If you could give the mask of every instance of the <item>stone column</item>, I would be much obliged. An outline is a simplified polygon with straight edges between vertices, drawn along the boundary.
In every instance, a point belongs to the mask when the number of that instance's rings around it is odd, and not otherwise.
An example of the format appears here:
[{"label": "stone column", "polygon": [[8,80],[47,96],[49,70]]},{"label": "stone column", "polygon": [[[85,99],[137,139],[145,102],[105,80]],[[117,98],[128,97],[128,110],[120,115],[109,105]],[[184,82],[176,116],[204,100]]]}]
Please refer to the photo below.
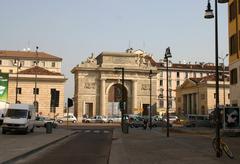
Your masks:
[{"label": "stone column", "polygon": [[136,80],[132,80],[132,112],[131,110],[132,113],[134,108],[135,110],[137,107],[137,81]]},{"label": "stone column", "polygon": [[100,114],[102,115],[106,115],[105,102],[105,79],[101,79],[101,81],[100,79],[101,83],[100,86],[101,84],[100,89]]},{"label": "stone column", "polygon": [[190,94],[185,95],[187,96],[187,114],[191,113],[190,112]]}]

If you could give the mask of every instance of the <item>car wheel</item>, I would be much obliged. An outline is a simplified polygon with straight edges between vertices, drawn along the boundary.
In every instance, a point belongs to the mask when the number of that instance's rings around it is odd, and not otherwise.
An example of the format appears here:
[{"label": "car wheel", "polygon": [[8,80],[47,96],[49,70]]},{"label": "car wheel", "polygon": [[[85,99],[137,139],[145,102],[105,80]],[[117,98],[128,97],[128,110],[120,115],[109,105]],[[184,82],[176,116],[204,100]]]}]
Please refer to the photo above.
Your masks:
[{"label": "car wheel", "polygon": [[61,120],[59,120],[59,123],[62,124],[64,122]]},{"label": "car wheel", "polygon": [[91,122],[87,120],[87,121],[84,122],[89,123]]},{"label": "car wheel", "polygon": [[113,120],[109,120],[109,123],[113,123]]},{"label": "car wheel", "polygon": [[73,120],[72,123],[76,123],[76,120]]}]

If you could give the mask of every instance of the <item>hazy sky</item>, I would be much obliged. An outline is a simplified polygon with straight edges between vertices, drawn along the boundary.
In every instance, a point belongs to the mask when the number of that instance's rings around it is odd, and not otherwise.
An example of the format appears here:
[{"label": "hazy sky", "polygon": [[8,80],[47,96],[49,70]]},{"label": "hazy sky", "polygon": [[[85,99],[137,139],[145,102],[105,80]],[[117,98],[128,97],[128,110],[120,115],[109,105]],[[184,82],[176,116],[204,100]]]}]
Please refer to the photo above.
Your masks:
[{"label": "hazy sky", "polygon": [[[182,61],[201,62],[215,62],[214,19],[208,20],[204,19],[204,14],[207,4],[207,0],[0,0],[0,50],[21,50],[28,47],[35,52],[35,47],[39,45],[39,51],[43,51],[63,58],[62,72],[68,79],[65,89],[65,97],[72,97],[74,85],[73,80],[73,75],[69,72],[73,67],[85,60],[93,52],[96,56],[103,51],[125,51],[130,46],[135,49],[142,49],[153,54],[155,61],[163,58],[166,47],[170,46],[174,62]],[[218,4],[219,32],[219,56],[224,56],[228,51],[228,33],[227,4]],[[212,7],[214,7],[214,0],[211,1]]]}]

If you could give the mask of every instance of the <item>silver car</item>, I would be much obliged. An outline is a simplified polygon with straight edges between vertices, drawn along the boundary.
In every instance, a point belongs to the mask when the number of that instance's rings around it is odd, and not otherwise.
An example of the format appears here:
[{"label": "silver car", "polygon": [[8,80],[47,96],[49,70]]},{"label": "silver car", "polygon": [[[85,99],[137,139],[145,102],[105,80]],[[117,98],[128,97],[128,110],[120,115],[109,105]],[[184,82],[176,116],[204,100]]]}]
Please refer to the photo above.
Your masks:
[{"label": "silver car", "polygon": [[115,115],[111,116],[108,116],[107,121],[109,123],[121,123],[121,116]]}]

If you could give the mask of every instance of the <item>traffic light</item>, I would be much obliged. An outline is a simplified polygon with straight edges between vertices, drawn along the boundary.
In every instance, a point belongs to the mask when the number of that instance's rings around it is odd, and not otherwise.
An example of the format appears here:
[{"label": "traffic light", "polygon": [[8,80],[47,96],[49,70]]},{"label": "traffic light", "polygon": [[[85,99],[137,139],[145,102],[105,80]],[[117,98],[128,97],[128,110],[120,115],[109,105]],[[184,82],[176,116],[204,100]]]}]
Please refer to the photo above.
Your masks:
[{"label": "traffic light", "polygon": [[120,110],[124,110],[124,101],[120,101],[119,104]]},{"label": "traffic light", "polygon": [[69,98],[68,99],[68,107],[72,107],[73,105],[73,99]]},{"label": "traffic light", "polygon": [[55,89],[51,89],[51,105],[49,106],[54,107],[59,107],[59,97],[60,91],[58,91]]}]

